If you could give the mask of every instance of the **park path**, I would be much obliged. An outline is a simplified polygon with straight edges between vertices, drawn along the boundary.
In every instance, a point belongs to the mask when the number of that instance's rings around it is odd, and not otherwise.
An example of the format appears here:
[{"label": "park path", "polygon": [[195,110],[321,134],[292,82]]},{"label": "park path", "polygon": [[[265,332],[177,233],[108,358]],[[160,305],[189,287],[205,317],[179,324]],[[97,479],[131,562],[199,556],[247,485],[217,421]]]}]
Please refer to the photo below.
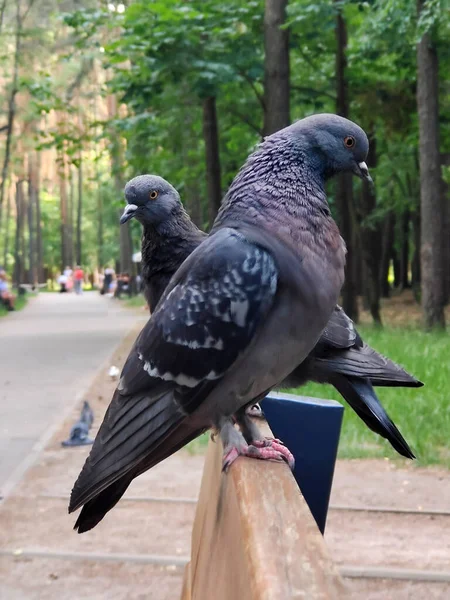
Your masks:
[{"label": "park path", "polygon": [[21,475],[27,461],[42,439],[70,408],[87,387],[96,372],[112,353],[115,347],[136,322],[136,313],[122,308],[117,301],[92,292],[81,295],[42,293],[36,298],[31,300],[25,309],[0,319],[0,494],[5,493]]}]

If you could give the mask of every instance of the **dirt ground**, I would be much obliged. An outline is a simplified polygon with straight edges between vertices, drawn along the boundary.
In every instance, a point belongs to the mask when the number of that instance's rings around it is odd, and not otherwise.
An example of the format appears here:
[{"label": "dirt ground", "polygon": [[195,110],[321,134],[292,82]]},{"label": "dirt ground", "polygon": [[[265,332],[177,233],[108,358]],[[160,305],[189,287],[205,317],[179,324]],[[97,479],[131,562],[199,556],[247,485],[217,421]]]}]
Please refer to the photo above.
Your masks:
[{"label": "dirt ground", "polygon": [[[134,481],[125,497],[97,528],[87,534],[77,535],[71,530],[76,517],[66,514],[70,490],[88,452],[88,447],[66,449],[61,447],[80,408],[65,422],[20,483],[0,506],[0,600],[104,600],[166,600],[179,598],[184,564],[190,554],[190,536],[203,465],[203,457],[184,450]],[[335,561],[341,567],[399,568],[446,572],[450,563],[450,516],[425,513],[430,510],[449,511],[450,479],[447,471],[436,469],[420,469],[387,460],[339,461],[336,472],[330,510],[325,538]],[[450,598],[450,583],[399,581],[388,579],[346,579],[349,600],[429,600]],[[102,371],[86,396],[94,410],[98,427],[116,384]],[[354,507],[379,507],[420,511],[424,514],[354,511]],[[135,336],[134,332],[122,343],[111,364],[121,365]]]}]

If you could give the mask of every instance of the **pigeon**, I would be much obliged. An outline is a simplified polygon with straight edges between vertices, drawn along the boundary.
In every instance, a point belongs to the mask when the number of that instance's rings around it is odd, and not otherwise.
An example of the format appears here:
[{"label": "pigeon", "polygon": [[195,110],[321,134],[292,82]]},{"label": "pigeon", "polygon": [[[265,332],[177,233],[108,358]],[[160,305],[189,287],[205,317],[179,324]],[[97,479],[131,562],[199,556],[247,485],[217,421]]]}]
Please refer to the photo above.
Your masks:
[{"label": "pigeon", "polygon": [[120,220],[122,225],[134,217],[142,222],[144,226],[142,241],[142,279],[144,286],[144,292],[151,314],[155,309],[157,304],[173,275],[178,269],[186,258],[197,248],[207,235],[195,226],[182,204],[177,190],[162,177],[146,175],[132,179],[125,187],[125,195],[127,202],[124,212]]},{"label": "pigeon", "polygon": [[[382,406],[372,386],[411,387],[420,387],[424,385],[397,364],[377,352],[362,340],[352,321],[340,306],[336,305],[329,321],[318,342],[308,356],[278,387],[282,389],[299,387],[310,381],[333,385],[371,430],[387,439],[399,454],[408,458],[415,458],[411,449]],[[169,280],[182,263],[207,236],[191,220],[183,207],[177,190],[166,180],[156,175],[141,175],[130,180],[125,187],[125,199],[127,203],[121,218],[122,224],[134,217],[141,222],[143,229],[142,243],[143,279],[149,301],[150,311],[154,310]],[[261,409],[252,406],[246,411],[252,416],[259,416]],[[155,193],[159,195],[158,208],[150,198]],[[175,252],[171,256],[169,246],[173,246]],[[160,217],[165,206],[164,218]]]},{"label": "pigeon", "polygon": [[69,438],[60,444],[64,447],[69,447],[92,444],[94,440],[88,437],[88,434],[94,420],[94,414],[88,402],[84,400],[83,406],[79,420],[72,426],[70,433]]},{"label": "pigeon", "polygon": [[[204,431],[214,428],[220,436],[224,449],[223,467],[226,471],[238,456],[283,460],[287,457],[279,443],[262,438],[253,421],[250,430],[239,423],[246,407],[257,402],[304,360],[314,347],[336,304],[344,280],[345,246],[329,210],[325,192],[325,181],[340,172],[352,172],[365,179],[370,179],[366,162],[369,142],[364,131],[353,122],[335,115],[322,114],[305,118],[266,138],[249,157],[233,181],[224,199],[210,234],[187,258],[171,279],[151,317],[139,335],[124,365],[119,382],[91,450],[71,493],[69,512],[82,508],[74,527],[80,533],[92,529],[119,500],[133,479],[174,453]],[[158,202],[159,194],[151,194],[149,199]],[[234,427],[233,414],[242,430]]]}]

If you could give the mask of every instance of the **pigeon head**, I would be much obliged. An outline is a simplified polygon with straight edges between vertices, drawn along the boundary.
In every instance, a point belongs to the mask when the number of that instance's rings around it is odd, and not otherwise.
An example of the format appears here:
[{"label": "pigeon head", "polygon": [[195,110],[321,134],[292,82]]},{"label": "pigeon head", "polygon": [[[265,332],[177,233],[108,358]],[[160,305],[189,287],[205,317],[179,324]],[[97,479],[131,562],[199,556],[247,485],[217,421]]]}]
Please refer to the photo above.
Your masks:
[{"label": "pigeon head", "polygon": [[283,137],[287,135],[304,153],[308,158],[323,174],[326,179],[340,172],[352,172],[364,180],[372,181],[365,161],[367,157],[369,146],[367,135],[359,126],[349,120],[334,114],[318,114],[300,120],[274,135]]},{"label": "pigeon head", "polygon": [[144,225],[151,225],[156,226],[170,217],[174,210],[181,208],[180,196],[174,187],[163,178],[155,175],[141,175],[132,179],[126,184],[124,193],[127,204],[120,219],[122,225],[134,217]]}]

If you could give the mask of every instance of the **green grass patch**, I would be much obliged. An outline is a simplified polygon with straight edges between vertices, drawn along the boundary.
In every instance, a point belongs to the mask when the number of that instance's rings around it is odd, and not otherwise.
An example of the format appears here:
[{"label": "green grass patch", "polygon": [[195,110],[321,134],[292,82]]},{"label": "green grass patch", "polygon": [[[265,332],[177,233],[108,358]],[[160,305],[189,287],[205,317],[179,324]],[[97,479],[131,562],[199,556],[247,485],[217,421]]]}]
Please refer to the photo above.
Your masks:
[{"label": "green grass patch", "polygon": [[[26,305],[28,301],[28,295],[21,295],[23,296],[18,296],[16,299],[15,306],[15,310],[17,311],[23,309]],[[12,313],[7,310],[2,303],[1,305],[0,303],[0,317],[3,317],[7,315]]]},{"label": "green grass patch", "polygon": [[[412,329],[380,329],[367,326],[358,328],[364,340],[378,351],[399,363],[425,384],[423,388],[376,388],[377,395],[390,416],[412,448],[418,459],[415,464],[422,465],[440,464],[450,469],[450,336],[445,333],[428,333]],[[293,392],[301,395],[312,396],[341,401],[345,406],[345,410],[338,457],[345,458],[387,457],[392,458],[401,458],[384,439],[370,431],[345,402],[333,387],[316,384],[309,384]]]}]

